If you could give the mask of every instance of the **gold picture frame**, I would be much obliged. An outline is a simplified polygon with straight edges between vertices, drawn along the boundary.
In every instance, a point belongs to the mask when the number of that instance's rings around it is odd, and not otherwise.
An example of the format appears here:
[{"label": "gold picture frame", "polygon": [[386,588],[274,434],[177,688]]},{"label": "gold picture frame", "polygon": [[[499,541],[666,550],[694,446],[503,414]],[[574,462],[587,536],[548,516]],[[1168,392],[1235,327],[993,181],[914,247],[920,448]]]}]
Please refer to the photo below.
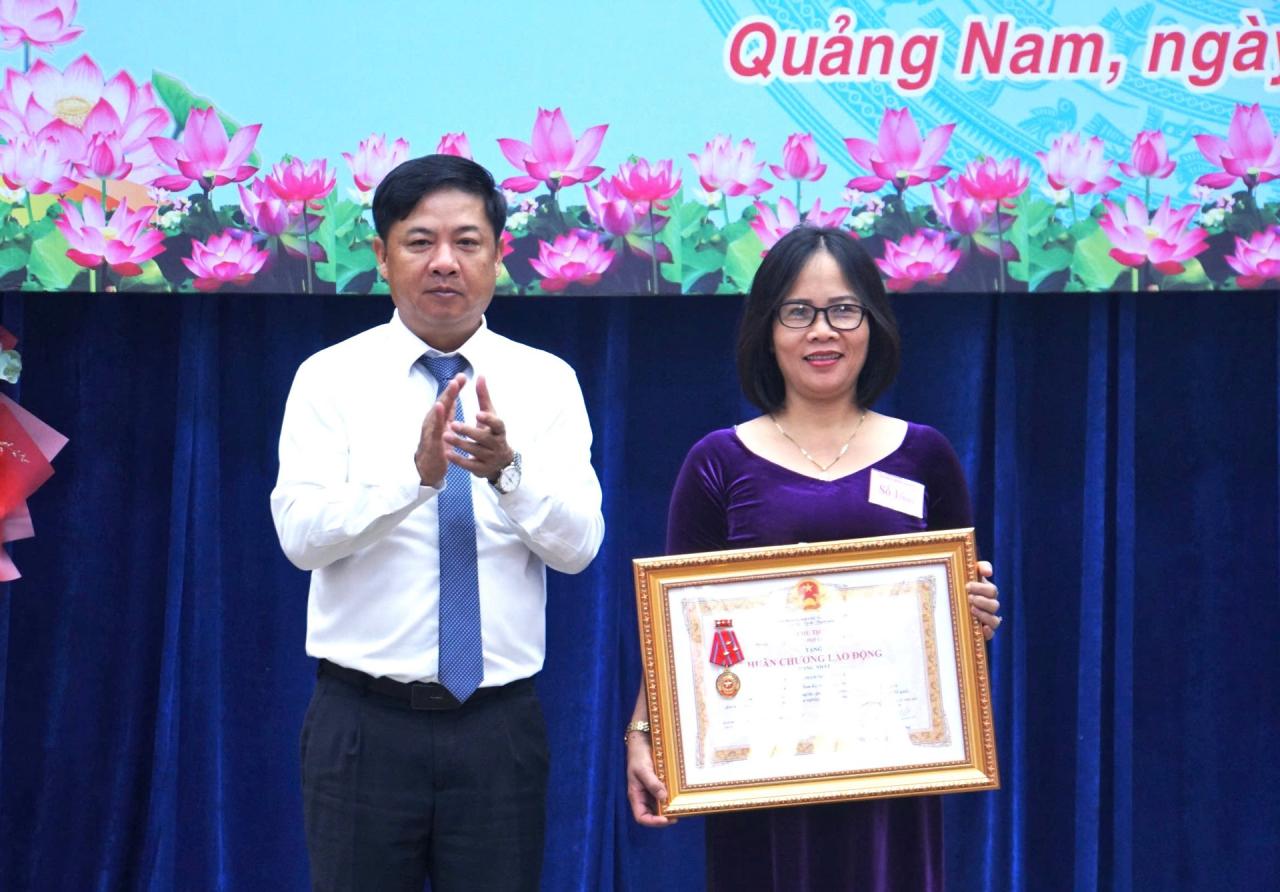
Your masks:
[{"label": "gold picture frame", "polygon": [[999,788],[985,644],[980,624],[970,615],[965,582],[978,579],[972,528],[802,545],[747,549],[633,560],[635,586],[654,766],[669,793],[660,813],[675,816],[847,800]]}]

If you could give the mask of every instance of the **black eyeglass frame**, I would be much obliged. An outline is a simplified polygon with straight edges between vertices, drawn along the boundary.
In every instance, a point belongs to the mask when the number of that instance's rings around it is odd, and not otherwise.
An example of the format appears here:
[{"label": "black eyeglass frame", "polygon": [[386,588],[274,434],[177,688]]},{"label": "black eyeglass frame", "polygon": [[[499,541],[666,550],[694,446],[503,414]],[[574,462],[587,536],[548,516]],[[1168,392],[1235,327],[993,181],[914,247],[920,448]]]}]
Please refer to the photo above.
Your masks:
[{"label": "black eyeglass frame", "polygon": [[[826,307],[820,307],[801,301],[787,301],[778,305],[774,311],[775,318],[782,326],[795,330],[801,330],[812,326],[816,321],[818,314],[821,314],[829,327],[838,331],[855,331],[862,325],[867,316],[866,307],[859,303],[852,302],[833,304]],[[856,307],[859,311],[858,321],[852,326],[847,328],[834,323],[828,312],[841,307]],[[795,325],[790,323],[783,318],[783,310],[788,307],[802,307],[809,311],[809,319],[802,325]]]}]

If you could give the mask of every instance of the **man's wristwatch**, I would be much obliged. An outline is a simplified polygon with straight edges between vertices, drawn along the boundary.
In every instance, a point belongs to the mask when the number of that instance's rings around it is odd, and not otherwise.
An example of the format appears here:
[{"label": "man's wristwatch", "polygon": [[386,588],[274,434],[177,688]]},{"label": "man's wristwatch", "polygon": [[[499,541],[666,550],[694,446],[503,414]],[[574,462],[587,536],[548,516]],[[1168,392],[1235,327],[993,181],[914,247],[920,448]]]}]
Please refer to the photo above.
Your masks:
[{"label": "man's wristwatch", "polygon": [[489,483],[498,494],[508,494],[512,492],[519,486],[521,479],[521,454],[516,450],[512,462],[500,470],[496,479]]}]

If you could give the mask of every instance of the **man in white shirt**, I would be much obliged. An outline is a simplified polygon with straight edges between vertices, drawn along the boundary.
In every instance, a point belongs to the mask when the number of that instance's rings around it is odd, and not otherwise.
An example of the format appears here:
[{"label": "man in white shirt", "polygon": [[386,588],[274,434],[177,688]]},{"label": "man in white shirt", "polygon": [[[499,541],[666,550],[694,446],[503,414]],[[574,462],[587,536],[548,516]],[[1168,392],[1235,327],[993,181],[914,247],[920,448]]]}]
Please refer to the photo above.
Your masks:
[{"label": "man in white shirt", "polygon": [[505,202],[488,171],[466,158],[434,154],[402,163],[374,193],[375,253],[397,310],[389,322],[321,351],[301,364],[288,397],[280,441],[280,473],[270,504],[283,551],[295,565],[311,572],[306,652],[320,660],[318,683],[304,723],[301,745],[306,832],[314,889],[421,890],[428,875],[436,892],[464,889],[537,889],[542,861],[548,757],[545,728],[531,679],[543,664],[545,637],[545,567],[576,574],[594,558],[603,536],[600,487],[590,463],[591,432],[576,375],[564,361],[491,332],[484,318],[500,268]]}]

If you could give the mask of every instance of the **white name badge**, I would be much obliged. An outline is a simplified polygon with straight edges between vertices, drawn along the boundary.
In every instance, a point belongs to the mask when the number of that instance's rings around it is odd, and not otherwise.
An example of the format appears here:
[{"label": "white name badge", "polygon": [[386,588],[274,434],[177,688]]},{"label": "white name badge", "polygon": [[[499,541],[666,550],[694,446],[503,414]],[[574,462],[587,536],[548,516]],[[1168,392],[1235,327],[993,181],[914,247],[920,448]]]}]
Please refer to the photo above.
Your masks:
[{"label": "white name badge", "polygon": [[870,475],[869,494],[869,502],[918,518],[923,519],[925,486],[920,483],[880,471],[873,468]]}]

